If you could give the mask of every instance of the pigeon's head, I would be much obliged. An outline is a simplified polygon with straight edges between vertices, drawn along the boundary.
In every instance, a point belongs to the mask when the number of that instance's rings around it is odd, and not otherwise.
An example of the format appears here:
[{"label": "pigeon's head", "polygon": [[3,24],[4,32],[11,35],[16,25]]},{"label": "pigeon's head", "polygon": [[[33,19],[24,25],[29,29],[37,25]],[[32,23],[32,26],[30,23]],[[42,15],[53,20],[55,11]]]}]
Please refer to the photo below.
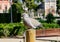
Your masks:
[{"label": "pigeon's head", "polygon": [[22,17],[27,18],[25,17],[29,17],[28,14],[24,13],[23,12]]}]

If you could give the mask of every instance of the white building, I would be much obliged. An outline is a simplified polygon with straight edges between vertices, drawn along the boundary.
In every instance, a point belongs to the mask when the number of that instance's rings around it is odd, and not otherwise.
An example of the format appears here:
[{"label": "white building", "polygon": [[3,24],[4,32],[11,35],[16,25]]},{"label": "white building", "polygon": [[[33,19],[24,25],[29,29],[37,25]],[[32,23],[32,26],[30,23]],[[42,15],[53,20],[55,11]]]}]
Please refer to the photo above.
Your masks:
[{"label": "white building", "polygon": [[11,0],[0,0],[0,13],[8,13],[8,11],[11,5],[10,2],[11,4]]},{"label": "white building", "polygon": [[57,9],[56,4],[56,0],[44,0],[45,6],[45,17],[50,11],[54,16],[56,13],[56,7]]},{"label": "white building", "polygon": [[[58,0],[43,0],[43,3],[40,3],[39,8],[37,10],[37,16],[40,17],[41,17],[41,14],[45,16],[50,13],[48,12],[51,12],[54,16],[58,15],[56,12],[57,8],[56,3],[57,5],[56,1]],[[44,4],[44,5],[43,6],[43,4]],[[42,12],[42,10],[43,10],[43,11]]]}]

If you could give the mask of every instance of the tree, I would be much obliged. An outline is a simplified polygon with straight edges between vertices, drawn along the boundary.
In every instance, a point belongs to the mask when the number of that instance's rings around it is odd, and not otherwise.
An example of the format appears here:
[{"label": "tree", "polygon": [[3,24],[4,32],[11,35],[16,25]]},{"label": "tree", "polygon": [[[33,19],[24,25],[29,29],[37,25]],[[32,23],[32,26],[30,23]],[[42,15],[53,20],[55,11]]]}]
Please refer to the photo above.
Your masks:
[{"label": "tree", "polygon": [[25,1],[27,8],[28,6],[29,11],[31,9],[35,9],[36,5],[37,6],[34,1],[35,0],[22,0],[24,4]]},{"label": "tree", "polygon": [[26,5],[29,9],[33,9],[35,4],[34,5],[34,0],[25,0],[26,4]]},{"label": "tree", "polygon": [[43,2],[43,0],[34,0],[38,2]]},{"label": "tree", "polygon": [[22,13],[23,11],[22,4],[18,2],[17,3],[13,3],[12,6],[12,12],[15,13],[15,12],[18,13]]},{"label": "tree", "polygon": [[58,20],[57,23],[60,27],[60,20]]},{"label": "tree", "polygon": [[20,0],[11,0],[15,3],[16,3]]},{"label": "tree", "polygon": [[[23,12],[22,4],[19,2],[14,3],[12,4],[12,12],[13,22],[20,22],[21,20],[21,15]],[[10,9],[9,13],[12,13],[10,12],[11,10],[11,9]]]},{"label": "tree", "polygon": [[37,7],[37,3],[36,5],[35,1],[38,2],[43,2],[43,0],[22,0],[23,4],[25,2],[27,7],[30,9],[35,9]]}]

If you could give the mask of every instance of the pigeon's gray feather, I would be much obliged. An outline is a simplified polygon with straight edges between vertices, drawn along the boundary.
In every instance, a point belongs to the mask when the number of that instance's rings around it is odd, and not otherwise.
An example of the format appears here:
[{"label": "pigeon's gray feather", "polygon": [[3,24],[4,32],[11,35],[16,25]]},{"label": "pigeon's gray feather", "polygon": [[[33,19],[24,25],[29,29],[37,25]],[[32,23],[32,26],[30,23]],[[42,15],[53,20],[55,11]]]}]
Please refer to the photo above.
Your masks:
[{"label": "pigeon's gray feather", "polygon": [[29,17],[28,14],[24,13],[23,15],[23,19],[25,26],[29,27],[27,28],[32,28],[43,27],[42,24],[35,19]]}]

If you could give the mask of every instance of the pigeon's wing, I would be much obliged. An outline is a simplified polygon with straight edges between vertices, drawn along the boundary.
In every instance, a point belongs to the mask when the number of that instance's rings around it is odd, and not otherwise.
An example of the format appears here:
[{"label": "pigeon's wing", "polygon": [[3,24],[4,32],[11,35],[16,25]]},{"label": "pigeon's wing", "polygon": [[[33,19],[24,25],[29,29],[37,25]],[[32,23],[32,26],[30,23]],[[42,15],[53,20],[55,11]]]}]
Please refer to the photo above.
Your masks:
[{"label": "pigeon's wing", "polygon": [[34,26],[37,27],[41,25],[42,24],[35,19],[31,18],[30,19],[31,21]]},{"label": "pigeon's wing", "polygon": [[36,28],[32,23],[30,18],[24,18],[24,21],[26,25],[27,23],[27,27]]}]

